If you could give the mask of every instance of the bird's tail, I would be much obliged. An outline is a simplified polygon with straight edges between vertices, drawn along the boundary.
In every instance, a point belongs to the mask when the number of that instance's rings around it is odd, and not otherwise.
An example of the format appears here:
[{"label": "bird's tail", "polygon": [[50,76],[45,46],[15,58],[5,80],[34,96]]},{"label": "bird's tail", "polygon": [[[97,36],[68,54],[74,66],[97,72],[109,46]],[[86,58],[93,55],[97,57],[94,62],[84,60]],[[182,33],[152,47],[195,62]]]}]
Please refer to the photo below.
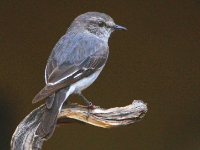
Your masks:
[{"label": "bird's tail", "polygon": [[[70,94],[69,87],[67,87],[61,90],[60,90],[54,94],[54,95],[47,98],[46,105],[47,106],[42,118],[41,122],[37,129],[36,134],[37,135],[42,139],[46,140],[50,138],[53,134],[54,130],[55,129],[58,115],[61,109],[63,104],[69,95]],[[51,102],[51,107],[48,106],[48,103]]]}]

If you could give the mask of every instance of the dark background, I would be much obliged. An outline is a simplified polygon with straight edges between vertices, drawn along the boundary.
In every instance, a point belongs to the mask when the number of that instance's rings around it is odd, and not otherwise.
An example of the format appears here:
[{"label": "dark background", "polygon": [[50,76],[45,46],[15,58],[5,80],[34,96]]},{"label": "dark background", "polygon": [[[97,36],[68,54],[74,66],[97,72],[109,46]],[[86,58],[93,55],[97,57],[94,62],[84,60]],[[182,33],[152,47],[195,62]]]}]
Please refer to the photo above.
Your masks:
[{"label": "dark background", "polygon": [[[73,150],[80,149],[85,150],[92,149],[119,150],[123,149],[130,150],[199,150],[200,148],[200,79],[200,3],[198,0],[194,1],[179,0],[161,2],[160,0],[144,1],[135,1],[131,0],[121,1],[112,0],[108,1],[87,1],[83,0],[73,1],[32,1],[28,0],[26,1],[1,1],[0,10],[0,119],[0,150],[9,149],[9,145],[11,137],[15,129],[22,119],[45,101],[33,105],[31,102],[33,98],[44,86],[44,71],[47,59],[52,49],[60,37],[64,34],[74,18],[83,13],[90,11],[96,11],[103,12],[110,15],[120,25],[124,26],[129,30],[126,32],[118,31],[113,33],[109,41],[110,51],[110,55],[107,64],[99,77],[92,86],[83,92],[86,97],[95,104],[105,108],[129,105],[133,99],[140,99],[148,104],[148,112],[143,120],[134,125],[111,129],[106,129],[95,127],[90,125],[70,124],[57,128],[52,138],[48,141],[44,143],[43,150],[61,150],[68,149]],[[68,99],[73,102],[83,103],[79,96],[73,95]]]}]

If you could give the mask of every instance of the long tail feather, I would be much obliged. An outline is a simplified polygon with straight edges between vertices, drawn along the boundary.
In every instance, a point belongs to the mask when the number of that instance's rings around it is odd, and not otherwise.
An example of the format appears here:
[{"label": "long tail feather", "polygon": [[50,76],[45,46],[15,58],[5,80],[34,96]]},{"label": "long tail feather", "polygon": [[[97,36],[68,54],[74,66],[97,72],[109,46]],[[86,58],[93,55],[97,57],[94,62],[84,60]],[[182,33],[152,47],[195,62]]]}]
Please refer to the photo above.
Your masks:
[{"label": "long tail feather", "polygon": [[[69,95],[70,94],[69,87],[68,87],[59,91],[54,95],[56,96],[51,96],[50,98],[52,102],[46,109],[40,124],[36,132],[36,135],[43,139],[49,139],[52,135],[56,126],[57,118],[58,115],[61,109],[63,104]],[[50,99],[46,100],[49,101],[49,100]]]}]

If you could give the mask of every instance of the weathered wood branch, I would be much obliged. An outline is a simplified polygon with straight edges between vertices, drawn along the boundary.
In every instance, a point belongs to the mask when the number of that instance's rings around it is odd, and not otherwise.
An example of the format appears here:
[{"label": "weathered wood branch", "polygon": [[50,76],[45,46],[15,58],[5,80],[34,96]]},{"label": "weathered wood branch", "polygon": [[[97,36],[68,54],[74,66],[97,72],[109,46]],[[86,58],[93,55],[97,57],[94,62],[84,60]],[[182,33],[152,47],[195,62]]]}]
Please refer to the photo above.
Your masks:
[{"label": "weathered wood branch", "polygon": [[[98,108],[96,109],[91,110],[89,117],[88,114],[88,109],[87,107],[76,104],[70,104],[64,105],[58,118],[57,125],[67,123],[86,123],[105,128],[109,128],[127,125],[135,123],[141,120],[144,116],[147,111],[147,105],[143,102],[140,100],[134,100],[133,103],[127,106],[123,107],[118,107],[107,109]],[[41,120],[43,114],[45,110],[45,105],[41,105],[41,106],[34,110],[19,124],[14,133],[11,140],[11,150],[40,150],[44,141],[35,135],[35,132]]]}]

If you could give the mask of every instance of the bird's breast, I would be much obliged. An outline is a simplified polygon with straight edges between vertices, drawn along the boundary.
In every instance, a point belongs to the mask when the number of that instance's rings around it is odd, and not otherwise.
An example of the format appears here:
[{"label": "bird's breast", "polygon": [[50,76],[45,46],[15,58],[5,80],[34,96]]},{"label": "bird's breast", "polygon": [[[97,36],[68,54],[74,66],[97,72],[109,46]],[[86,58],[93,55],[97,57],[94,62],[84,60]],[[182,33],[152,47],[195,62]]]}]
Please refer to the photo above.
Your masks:
[{"label": "bird's breast", "polygon": [[77,82],[73,84],[72,84],[70,88],[72,93],[78,93],[90,86],[96,79],[99,75],[102,69],[101,69],[97,71],[91,75],[82,79]]}]

